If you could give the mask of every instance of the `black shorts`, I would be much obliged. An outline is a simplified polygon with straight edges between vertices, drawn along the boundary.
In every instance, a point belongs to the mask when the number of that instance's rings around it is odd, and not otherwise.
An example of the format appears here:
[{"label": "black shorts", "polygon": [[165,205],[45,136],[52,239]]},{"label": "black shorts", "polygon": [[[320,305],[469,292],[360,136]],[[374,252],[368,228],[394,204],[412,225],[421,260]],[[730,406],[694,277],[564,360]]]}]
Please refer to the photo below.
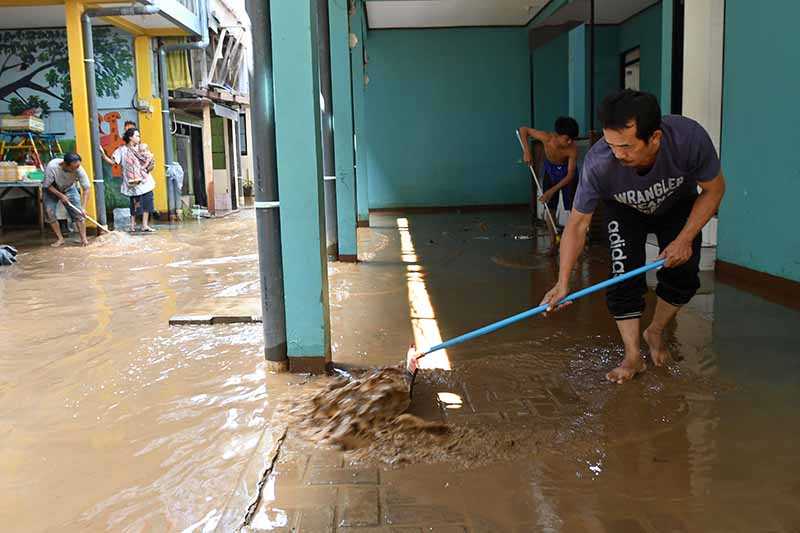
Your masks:
[{"label": "black shorts", "polygon": [[[646,240],[649,233],[656,234],[660,251],[672,242],[684,228],[698,195],[692,195],[681,199],[666,213],[656,216],[644,214],[630,207],[611,200],[605,200],[605,220],[609,242],[611,259],[611,275],[615,276],[635,269],[644,265],[646,260]],[[674,268],[661,268],[657,274],[658,282],[656,293],[661,299],[674,306],[687,304],[700,287],[699,268],[702,235],[698,234],[692,244],[692,256],[686,263]],[[646,277],[642,275],[610,287],[607,291],[607,304],[610,312],[616,320],[636,319],[641,316],[645,307],[644,295],[647,291]]]},{"label": "black shorts", "polygon": [[142,195],[130,197],[130,212],[131,216],[139,216],[146,212],[147,213],[153,213],[154,209],[153,190]]}]

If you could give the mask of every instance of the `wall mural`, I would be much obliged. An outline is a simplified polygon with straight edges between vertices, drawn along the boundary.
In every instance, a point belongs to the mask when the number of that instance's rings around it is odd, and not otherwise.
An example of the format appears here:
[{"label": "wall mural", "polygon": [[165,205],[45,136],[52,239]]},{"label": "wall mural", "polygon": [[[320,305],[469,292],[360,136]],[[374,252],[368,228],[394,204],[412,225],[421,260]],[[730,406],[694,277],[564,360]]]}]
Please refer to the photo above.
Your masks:
[{"label": "wall mural", "polygon": [[[71,91],[65,29],[48,29],[0,30],[0,113],[16,114],[32,109],[44,118],[46,131],[67,138],[74,138]],[[115,27],[94,27],[94,42],[97,73],[96,81],[100,112],[119,111],[125,119],[136,119],[132,104],[135,93],[134,62],[131,36]]]},{"label": "wall mural", "polygon": [[[100,131],[100,144],[105,153],[110,157],[117,148],[125,144],[121,137],[120,126],[123,122],[121,120],[121,114],[118,112],[112,112],[98,115],[98,120]],[[112,175],[117,178],[121,177],[122,173],[120,165],[114,164],[112,167]]]},{"label": "wall mural", "polygon": [[[61,29],[47,30],[16,30],[0,32],[0,100],[8,105],[9,113],[16,114],[29,109],[38,107],[45,116],[54,108],[71,113],[72,105],[67,48],[66,30]],[[99,27],[94,30],[94,44],[97,73],[96,82],[98,96],[119,98],[121,88],[133,75],[133,62],[130,39],[114,28]]]},{"label": "wall mural", "polygon": [[[65,150],[73,148],[74,130],[66,32],[64,28],[52,29],[0,30],[0,113],[17,114],[29,113],[44,118],[46,132],[58,135],[66,141],[61,144]],[[134,60],[131,35],[109,26],[95,27],[92,33],[96,64],[96,80],[102,147],[110,154],[121,142],[119,131],[124,120],[138,120],[133,105],[135,93]],[[104,179],[106,183],[106,203],[109,208],[125,206],[128,200],[119,193],[119,170],[104,164]]]}]

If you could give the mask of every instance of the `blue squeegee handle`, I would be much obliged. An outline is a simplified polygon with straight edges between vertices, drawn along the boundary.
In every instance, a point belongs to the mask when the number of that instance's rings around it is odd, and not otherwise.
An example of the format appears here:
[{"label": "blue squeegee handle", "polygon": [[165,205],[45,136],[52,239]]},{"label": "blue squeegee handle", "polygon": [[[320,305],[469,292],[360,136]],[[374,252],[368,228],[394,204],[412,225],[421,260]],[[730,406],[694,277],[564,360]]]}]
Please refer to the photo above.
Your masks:
[{"label": "blue squeegee handle", "polygon": [[[525,319],[545,312],[548,308],[547,303],[520,313],[446,341],[433,347],[418,357],[423,357],[436,351],[449,348],[462,343],[493,332]],[[654,262],[580,290],[570,294],[563,299],[560,304],[570,302],[603,289],[617,284],[663,266],[665,262],[663,258]]]}]

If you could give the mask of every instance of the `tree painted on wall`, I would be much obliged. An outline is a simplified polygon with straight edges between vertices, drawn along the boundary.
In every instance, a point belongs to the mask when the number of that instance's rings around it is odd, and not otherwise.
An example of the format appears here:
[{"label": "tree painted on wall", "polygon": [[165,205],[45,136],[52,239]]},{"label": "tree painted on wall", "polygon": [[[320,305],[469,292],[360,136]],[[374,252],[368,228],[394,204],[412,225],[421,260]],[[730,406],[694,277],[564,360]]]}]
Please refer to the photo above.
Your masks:
[{"label": "tree painted on wall", "polygon": [[[11,113],[39,106],[46,113],[51,110],[47,97],[57,102],[60,110],[72,112],[72,100],[65,30],[17,30],[0,32],[0,76],[18,76],[0,88],[0,101],[8,102]],[[112,28],[94,28],[93,39],[95,56],[97,97],[117,97],[122,84],[133,75],[133,60],[129,41]]]}]

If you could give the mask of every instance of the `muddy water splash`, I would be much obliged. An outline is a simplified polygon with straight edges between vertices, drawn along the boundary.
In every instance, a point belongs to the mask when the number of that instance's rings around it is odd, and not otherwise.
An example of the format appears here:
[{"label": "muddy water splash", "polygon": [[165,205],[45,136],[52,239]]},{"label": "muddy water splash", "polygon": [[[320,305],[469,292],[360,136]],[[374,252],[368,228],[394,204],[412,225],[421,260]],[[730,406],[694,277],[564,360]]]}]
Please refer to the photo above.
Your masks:
[{"label": "muddy water splash", "polygon": [[364,447],[375,441],[397,433],[426,433],[439,436],[447,434],[447,427],[443,424],[427,422],[410,414],[404,414],[410,404],[409,387],[401,367],[388,367],[365,372],[351,380],[340,377],[321,379],[305,394],[287,409],[293,430],[310,440],[334,445],[346,451]]},{"label": "muddy water splash", "polygon": [[[319,377],[304,385],[303,391],[277,409],[276,416],[289,422],[289,439],[299,439],[307,442],[331,445],[347,452],[348,460],[354,463],[377,463],[396,466],[420,463],[447,463],[465,469],[494,462],[510,460],[530,452],[537,442],[535,431],[526,427],[482,428],[449,425],[438,420],[427,420],[407,412],[410,404],[408,383],[402,367],[385,367],[358,373],[351,380],[340,377]],[[434,372],[419,380],[442,379]]]}]

